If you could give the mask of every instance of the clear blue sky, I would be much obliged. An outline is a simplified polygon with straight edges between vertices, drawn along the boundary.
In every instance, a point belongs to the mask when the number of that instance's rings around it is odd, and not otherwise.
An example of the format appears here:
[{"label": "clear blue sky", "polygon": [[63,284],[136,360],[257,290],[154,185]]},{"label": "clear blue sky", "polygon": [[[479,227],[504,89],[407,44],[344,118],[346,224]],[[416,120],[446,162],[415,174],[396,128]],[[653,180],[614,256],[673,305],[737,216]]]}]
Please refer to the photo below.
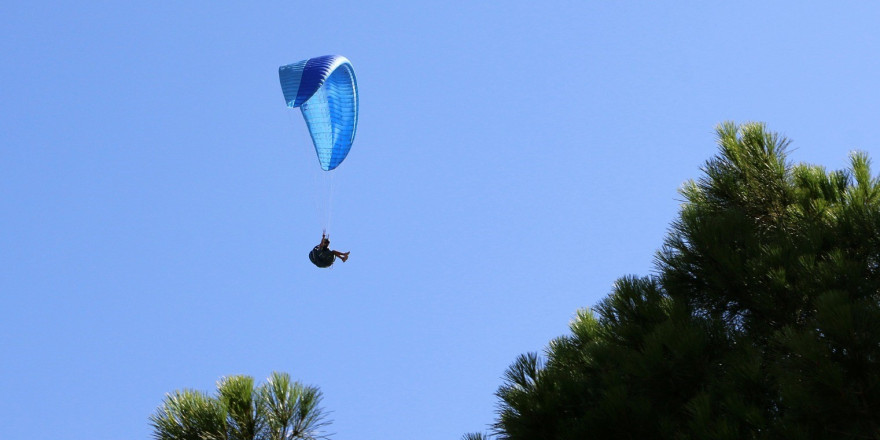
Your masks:
[{"label": "clear blue sky", "polygon": [[[542,350],[550,339],[565,333],[576,309],[597,304],[620,275],[652,273],[654,256],[680,203],[677,190],[715,151],[713,129],[718,122],[759,120],[793,140],[791,159],[842,169],[851,150],[862,149],[877,159],[880,109],[880,6],[875,2],[826,2],[659,2],[521,1],[440,1],[209,2],[9,1],[0,4],[0,386],[0,421],[5,439],[142,439],[151,436],[147,419],[168,391],[184,388],[211,390],[220,376],[243,373],[262,379],[275,369],[323,389],[337,439],[449,440],[484,428],[494,419],[494,392],[506,367],[521,353]],[[284,107],[277,66],[324,54],[342,54],[353,62],[361,89],[360,122],[353,150],[336,177],[332,224],[333,246],[351,252],[351,260],[328,270],[317,270],[305,257],[322,232],[314,206],[316,160],[301,115]]]}]

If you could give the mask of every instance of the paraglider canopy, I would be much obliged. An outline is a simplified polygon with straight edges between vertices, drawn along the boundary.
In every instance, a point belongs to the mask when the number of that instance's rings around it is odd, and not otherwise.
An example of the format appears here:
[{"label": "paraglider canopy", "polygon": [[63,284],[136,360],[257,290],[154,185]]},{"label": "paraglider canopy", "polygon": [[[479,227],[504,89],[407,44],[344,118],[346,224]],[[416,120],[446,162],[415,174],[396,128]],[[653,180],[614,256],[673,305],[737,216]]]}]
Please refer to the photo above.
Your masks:
[{"label": "paraglider canopy", "polygon": [[279,67],[279,75],[282,89],[287,106],[291,108],[300,108],[309,130],[322,170],[329,171],[335,169],[343,161],[350,151],[356,131],[358,112],[358,93],[354,71],[348,59],[338,55],[326,55]]}]

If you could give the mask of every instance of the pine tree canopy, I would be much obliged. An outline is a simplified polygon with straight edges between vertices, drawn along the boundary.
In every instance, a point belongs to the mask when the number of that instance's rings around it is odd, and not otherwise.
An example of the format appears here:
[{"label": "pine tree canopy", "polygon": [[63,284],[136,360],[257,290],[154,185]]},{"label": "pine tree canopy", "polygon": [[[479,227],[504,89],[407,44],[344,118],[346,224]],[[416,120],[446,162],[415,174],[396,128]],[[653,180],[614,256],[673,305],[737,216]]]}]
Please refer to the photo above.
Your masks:
[{"label": "pine tree canopy", "polygon": [[325,411],[321,406],[322,394],[317,387],[304,385],[291,379],[287,373],[274,372],[263,385],[256,386],[253,377],[242,375],[225,377],[218,381],[216,397],[194,390],[180,390],[167,394],[162,404],[149,418],[155,440],[322,440],[330,437],[322,429],[329,424]]},{"label": "pine tree canopy", "polygon": [[610,294],[593,309],[579,311],[570,326],[570,333],[551,342],[544,355],[524,354],[510,366],[498,391],[499,409],[493,435],[510,440],[661,439],[880,439],[880,180],[872,176],[866,154],[854,153],[848,170],[829,172],[819,166],[789,163],[786,152],[789,142],[758,123],[741,124],[725,123],[717,128],[719,152],[702,167],[703,176],[682,186],[683,205],[656,257],[655,275],[619,278]]}]

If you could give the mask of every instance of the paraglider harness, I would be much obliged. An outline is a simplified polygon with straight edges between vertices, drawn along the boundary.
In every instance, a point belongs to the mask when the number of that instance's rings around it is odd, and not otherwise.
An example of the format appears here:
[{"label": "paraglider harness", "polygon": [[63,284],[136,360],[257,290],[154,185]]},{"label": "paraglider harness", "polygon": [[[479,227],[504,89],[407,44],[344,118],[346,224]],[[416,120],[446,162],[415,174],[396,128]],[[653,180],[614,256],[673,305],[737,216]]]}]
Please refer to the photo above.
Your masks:
[{"label": "paraglider harness", "polygon": [[330,267],[334,262],[336,257],[331,250],[327,247],[322,248],[321,245],[316,246],[310,251],[309,256],[310,261],[318,267],[323,268]]},{"label": "paraglider harness", "polygon": [[310,251],[309,256],[310,261],[319,268],[326,268],[331,266],[335,261],[336,257],[332,250],[329,247],[329,240],[325,241],[326,234],[322,234],[322,242]]}]

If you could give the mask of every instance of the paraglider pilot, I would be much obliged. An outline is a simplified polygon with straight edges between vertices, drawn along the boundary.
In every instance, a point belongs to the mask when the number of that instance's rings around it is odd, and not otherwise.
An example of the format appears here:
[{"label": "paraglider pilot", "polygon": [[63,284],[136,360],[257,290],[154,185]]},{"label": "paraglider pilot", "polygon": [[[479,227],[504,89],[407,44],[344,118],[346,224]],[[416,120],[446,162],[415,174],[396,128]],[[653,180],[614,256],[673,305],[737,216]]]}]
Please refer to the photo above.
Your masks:
[{"label": "paraglider pilot", "polygon": [[330,249],[329,246],[330,242],[325,231],[322,235],[321,243],[312,249],[309,254],[310,261],[318,267],[323,268],[330,267],[335,261],[336,257],[339,257],[343,262],[347,261],[350,252],[342,252]]}]

